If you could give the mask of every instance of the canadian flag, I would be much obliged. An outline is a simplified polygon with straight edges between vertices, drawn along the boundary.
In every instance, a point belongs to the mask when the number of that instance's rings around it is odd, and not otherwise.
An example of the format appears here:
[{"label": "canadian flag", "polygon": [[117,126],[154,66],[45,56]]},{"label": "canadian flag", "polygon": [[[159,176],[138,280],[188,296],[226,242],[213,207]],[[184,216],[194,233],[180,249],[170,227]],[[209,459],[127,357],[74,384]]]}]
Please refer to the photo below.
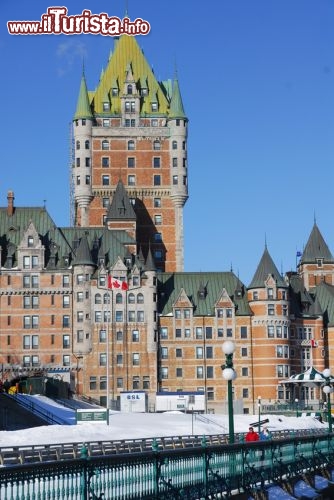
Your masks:
[{"label": "canadian flag", "polygon": [[312,339],[311,340],[311,347],[317,347],[318,346],[318,342],[316,340]]},{"label": "canadian flag", "polygon": [[124,281],[122,281],[112,277],[113,276],[108,276],[108,289],[115,289],[124,290],[128,290],[128,284]]}]

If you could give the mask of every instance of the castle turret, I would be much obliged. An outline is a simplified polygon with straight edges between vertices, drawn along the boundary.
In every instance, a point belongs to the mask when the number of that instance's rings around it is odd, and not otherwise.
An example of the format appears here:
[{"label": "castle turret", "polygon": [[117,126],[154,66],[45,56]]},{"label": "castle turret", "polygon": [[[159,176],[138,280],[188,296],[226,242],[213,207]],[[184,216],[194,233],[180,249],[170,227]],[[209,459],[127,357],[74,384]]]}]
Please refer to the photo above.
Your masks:
[{"label": "castle turret", "polygon": [[76,208],[76,225],[84,226],[88,226],[88,211],[89,205],[93,197],[92,192],[92,132],[93,116],[91,110],[84,72],[82,75],[77,106],[73,121],[74,133],[74,161],[72,175],[72,180],[74,188],[74,197]]},{"label": "castle turret", "polygon": [[176,256],[176,271],[182,271],[184,266],[184,254],[183,250],[184,246],[183,221],[183,207],[188,197],[188,182],[187,159],[187,131],[188,121],[185,114],[178,81],[175,77],[173,84],[170,105],[168,123],[170,131],[170,153],[171,197],[175,206],[176,244],[175,250]]}]

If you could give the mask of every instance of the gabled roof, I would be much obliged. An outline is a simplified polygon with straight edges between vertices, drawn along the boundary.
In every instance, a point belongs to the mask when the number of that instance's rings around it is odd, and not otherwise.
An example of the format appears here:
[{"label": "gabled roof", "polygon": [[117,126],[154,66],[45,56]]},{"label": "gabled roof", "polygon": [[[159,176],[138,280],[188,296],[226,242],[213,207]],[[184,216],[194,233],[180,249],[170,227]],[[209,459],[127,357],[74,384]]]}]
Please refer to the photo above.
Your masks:
[{"label": "gabled roof", "polygon": [[[173,310],[173,305],[177,299],[182,288],[193,305],[194,311],[194,316],[215,315],[215,306],[221,295],[224,288],[233,301],[236,308],[236,315],[251,315],[251,311],[248,304],[246,294],[241,298],[237,298],[235,294],[239,281],[237,277],[231,272],[181,273],[158,273],[157,278],[158,278],[159,308],[159,312],[163,315],[171,314]],[[201,297],[198,292],[203,286],[205,282],[206,295]]]},{"label": "gabled roof", "polygon": [[334,263],[334,259],[320,231],[316,223],[315,222],[301,258],[300,263],[301,264],[312,262],[313,263],[317,259],[321,258],[328,263]]},{"label": "gabled roof", "polygon": [[124,186],[123,181],[119,180],[111,203],[108,210],[107,216],[107,220],[113,219],[114,220],[136,220],[136,215],[127,193]]},{"label": "gabled roof", "polygon": [[276,282],[277,286],[282,287],[287,287],[287,285],[280,274],[270,255],[266,245],[262,256],[252,280],[248,288],[265,288],[265,283],[269,275],[273,277]]}]

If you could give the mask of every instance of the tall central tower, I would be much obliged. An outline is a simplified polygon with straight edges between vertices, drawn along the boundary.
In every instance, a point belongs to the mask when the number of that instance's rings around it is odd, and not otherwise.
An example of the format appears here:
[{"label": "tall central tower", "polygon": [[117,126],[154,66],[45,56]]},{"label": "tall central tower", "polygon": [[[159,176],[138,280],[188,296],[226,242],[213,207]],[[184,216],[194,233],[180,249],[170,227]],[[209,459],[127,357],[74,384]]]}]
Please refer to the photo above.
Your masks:
[{"label": "tall central tower", "polygon": [[136,213],[137,241],[137,252],[146,257],[150,249],[154,258],[156,269],[164,271],[182,271],[184,266],[183,217],[183,208],[188,196],[187,134],[188,120],[185,114],[177,78],[163,82],[158,82],[135,38],[124,34],[116,42],[113,52],[94,92],[88,91],[84,73],[82,76],[77,106],[73,122],[75,156],[72,171],[74,198],[75,226],[108,226],[108,210],[119,182],[123,185]]}]

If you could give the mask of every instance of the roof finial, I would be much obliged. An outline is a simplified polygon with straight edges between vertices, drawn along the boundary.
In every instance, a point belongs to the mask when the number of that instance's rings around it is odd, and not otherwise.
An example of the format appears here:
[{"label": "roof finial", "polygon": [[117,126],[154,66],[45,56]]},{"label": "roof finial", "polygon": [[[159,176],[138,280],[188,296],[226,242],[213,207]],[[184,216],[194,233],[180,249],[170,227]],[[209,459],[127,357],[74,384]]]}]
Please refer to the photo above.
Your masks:
[{"label": "roof finial", "polygon": [[128,14],[128,0],[125,0],[125,16],[123,16],[127,18],[129,17]]},{"label": "roof finial", "polygon": [[265,248],[267,251],[267,237],[265,232]]},{"label": "roof finial", "polygon": [[314,209],[314,224],[315,226],[317,221],[316,220],[316,213]]}]

